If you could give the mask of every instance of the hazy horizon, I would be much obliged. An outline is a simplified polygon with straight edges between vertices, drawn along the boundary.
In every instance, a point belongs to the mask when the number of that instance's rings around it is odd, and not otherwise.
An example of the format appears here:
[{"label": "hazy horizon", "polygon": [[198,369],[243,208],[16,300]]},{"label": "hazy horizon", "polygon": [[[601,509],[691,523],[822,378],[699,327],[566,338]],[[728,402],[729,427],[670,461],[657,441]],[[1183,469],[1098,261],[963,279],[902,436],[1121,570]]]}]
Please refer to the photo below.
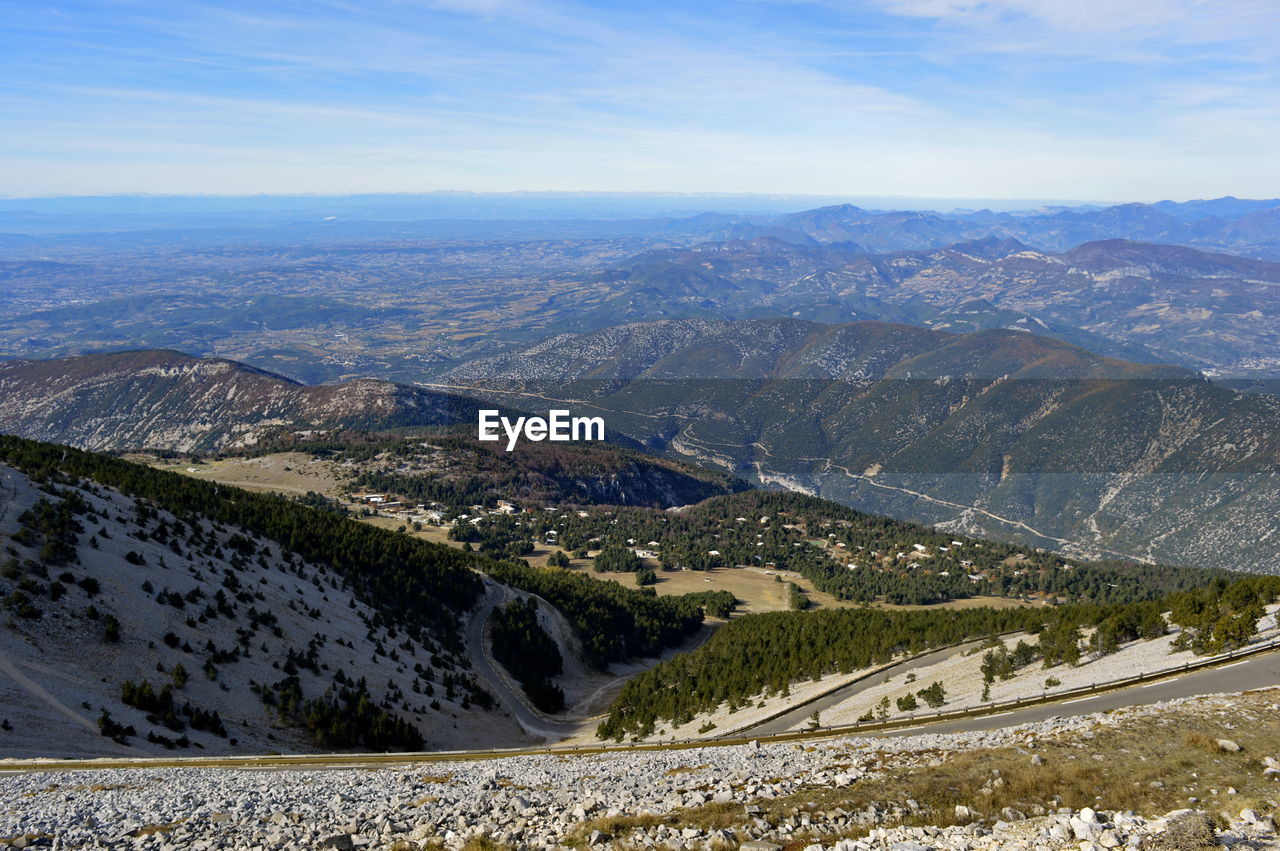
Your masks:
[{"label": "hazy horizon", "polygon": [[130,193],[126,192],[82,195],[0,196],[0,213],[58,214],[156,212],[302,211],[332,204],[338,209],[365,211],[383,210],[431,212],[449,208],[494,213],[577,211],[611,218],[632,215],[689,215],[711,213],[772,215],[847,204],[871,210],[951,211],[987,209],[998,212],[1024,211],[1046,207],[1077,207],[1106,206],[1127,201],[1033,198],[952,198],[909,196],[836,195],[776,193],[736,193],[565,191],[491,192],[454,190],[429,192],[374,193]]}]

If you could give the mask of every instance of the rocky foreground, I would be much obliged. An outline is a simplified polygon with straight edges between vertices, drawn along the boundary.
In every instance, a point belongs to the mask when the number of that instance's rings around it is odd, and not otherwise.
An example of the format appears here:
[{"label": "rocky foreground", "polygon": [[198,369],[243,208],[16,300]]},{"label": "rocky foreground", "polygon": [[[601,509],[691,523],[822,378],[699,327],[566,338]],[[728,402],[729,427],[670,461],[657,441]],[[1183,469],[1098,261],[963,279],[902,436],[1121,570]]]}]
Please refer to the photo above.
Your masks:
[{"label": "rocky foreground", "polygon": [[[531,755],[488,760],[425,763],[385,768],[297,771],[182,768],[20,773],[0,777],[0,848],[293,849],[555,848],[559,847],[819,849],[1048,849],[1280,847],[1272,814],[1280,808],[1280,740],[1268,726],[1280,716],[1280,691],[1179,701],[986,732],[877,739],[861,738],[593,755]],[[1071,807],[1067,802],[1096,791],[1093,805]],[[1205,731],[1237,730],[1236,739],[1210,738]],[[1124,804],[1140,799],[1160,811],[1136,811]]]}]

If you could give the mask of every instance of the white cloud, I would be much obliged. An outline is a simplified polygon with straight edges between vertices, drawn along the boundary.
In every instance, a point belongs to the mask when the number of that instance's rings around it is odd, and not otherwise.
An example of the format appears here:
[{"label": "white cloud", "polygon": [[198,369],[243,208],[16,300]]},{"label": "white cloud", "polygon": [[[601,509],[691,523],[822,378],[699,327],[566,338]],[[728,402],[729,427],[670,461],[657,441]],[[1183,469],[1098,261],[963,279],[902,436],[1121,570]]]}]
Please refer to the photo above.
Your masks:
[{"label": "white cloud", "polygon": [[27,51],[24,71],[0,79],[0,192],[19,194],[55,184],[64,191],[259,191],[603,189],[1110,198],[1116,200],[1183,194],[1280,194],[1280,167],[1269,154],[1280,125],[1280,86],[1271,57],[1280,2],[1170,0],[791,0],[783,11],[757,0],[716,16],[695,4],[637,7],[544,0],[316,0],[316,14],[300,14],[295,6],[184,5],[182,14],[130,19],[129,27],[153,27],[151,40],[109,39],[69,58],[58,47],[99,38],[87,25]]},{"label": "white cloud", "polygon": [[875,0],[882,9],[897,15],[937,19],[952,25],[985,29],[1004,27],[1016,28],[1043,27],[1053,33],[1069,35],[1120,35],[1137,40],[1169,38],[1181,43],[1200,44],[1236,40],[1262,43],[1280,36],[1280,5],[1271,0]]},{"label": "white cloud", "polygon": [[1181,16],[1183,11],[1179,0],[885,0],[885,7],[896,14],[945,19],[958,19],[972,23],[987,24],[1012,17],[1026,17],[1066,32],[1089,32],[1162,28]]},{"label": "white cloud", "polygon": [[509,13],[519,11],[525,8],[525,4],[514,0],[432,0],[431,4],[432,8],[452,12],[488,17],[501,13]]}]

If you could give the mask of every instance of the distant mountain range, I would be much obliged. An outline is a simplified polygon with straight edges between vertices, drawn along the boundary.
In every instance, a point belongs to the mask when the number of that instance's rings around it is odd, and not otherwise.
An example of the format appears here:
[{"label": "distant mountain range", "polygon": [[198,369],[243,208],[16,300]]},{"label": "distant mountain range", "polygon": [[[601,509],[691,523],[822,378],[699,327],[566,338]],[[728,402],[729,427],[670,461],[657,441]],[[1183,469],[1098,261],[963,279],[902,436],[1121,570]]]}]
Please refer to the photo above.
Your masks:
[{"label": "distant mountain range", "polygon": [[[722,469],[750,480],[817,494],[869,511],[1090,557],[1125,557],[1172,563],[1271,571],[1275,500],[1280,496],[1280,398],[1236,393],[1184,369],[1108,358],[1051,338],[1006,329],[959,334],[889,323],[822,324],[793,319],[723,321],[696,319],[627,325],[580,335],[563,335],[513,353],[460,366],[429,388],[366,380],[310,387],[235,362],[154,351],[0,363],[0,431],[96,449],[198,451],[290,446],[343,433],[452,425],[470,428],[481,405],[538,411],[555,406],[605,416],[610,439]],[[497,480],[563,499],[641,504],[694,501],[741,485],[602,445],[558,452],[545,447],[523,462],[518,483],[502,472],[503,453],[481,452],[470,466],[438,470],[464,489]]]},{"label": "distant mountain range", "polygon": [[0,432],[99,450],[154,449],[181,451],[203,451],[249,446],[278,433],[341,428],[387,428],[475,422],[476,402],[455,396],[376,380],[358,380],[335,385],[306,386],[272,373],[229,360],[196,358],[169,350],[145,350],[59,359],[0,361]]},{"label": "distant mountain range", "polygon": [[[230,360],[194,358],[168,349],[85,356],[54,360],[0,362],[0,432],[95,450],[197,452],[331,447],[339,437],[348,441],[370,488],[417,492],[404,474],[414,468],[413,480],[430,482],[420,498],[445,499],[446,493],[472,502],[497,497],[535,502],[668,506],[688,504],[744,489],[747,483],[723,473],[645,454],[617,444],[524,443],[510,454],[501,446],[475,441],[477,400],[416,387],[372,380],[310,387]],[[430,440],[409,453],[397,442],[385,443],[386,434],[430,429]],[[394,463],[378,463],[373,456],[395,444]]]},{"label": "distant mountain range", "polygon": [[1116,240],[1086,243],[1059,254],[1031,248],[1015,239],[993,237],[932,249],[871,255],[850,244],[798,245],[770,237],[647,252],[606,276],[620,288],[617,295],[565,322],[569,330],[587,330],[621,323],[668,318],[740,318],[787,316],[830,322],[869,319],[903,322],[957,332],[1005,328],[1048,334],[1107,355],[1138,361],[1171,363],[1230,376],[1271,375],[1280,365],[1280,264],[1175,246]]},{"label": "distant mountain range", "polygon": [[840,244],[869,253],[927,249],[988,237],[1014,238],[1045,251],[1065,251],[1087,241],[1122,239],[1183,245],[1280,262],[1280,199],[1218,199],[1104,206],[1052,206],[1021,210],[934,210],[903,206],[871,208],[845,203],[786,213],[775,211],[826,198],[677,197],[656,205],[653,198],[610,196],[497,202],[460,195],[452,198],[412,196],[270,199],[0,199],[0,246],[18,255],[40,256],[40,252],[70,245],[115,250],[179,243],[189,250],[238,245],[332,245],[335,241],[472,240],[640,239],[675,242],[746,239],[765,236],[800,245]]},{"label": "distant mountain range", "polygon": [[1280,259],[1280,200],[1245,200],[1227,197],[1208,201],[1136,203],[1099,208],[1052,208],[1018,212],[975,211],[944,214],[918,210],[896,211],[867,210],[846,203],[763,220],[733,222],[725,227],[727,237],[745,239],[767,236],[802,245],[842,243],[873,253],[930,248],[986,237],[1015,238],[1045,250],[1063,251],[1088,241],[1122,239],[1193,246],[1259,258]]},{"label": "distant mountain range", "polygon": [[357,203],[350,218],[324,216],[307,200],[308,215],[267,210],[233,228],[165,217],[152,228],[128,216],[104,231],[29,230],[0,235],[0,357],[50,357],[135,348],[172,348],[198,355],[230,357],[312,384],[371,377],[407,382],[429,380],[458,364],[564,332],[591,331],[623,323],[688,318],[736,319],[787,316],[824,322],[879,320],[957,331],[1020,327],[1125,360],[1186,365],[1238,386],[1263,387],[1280,376],[1276,288],[1280,275],[1280,201],[1225,198],[1208,201],[1006,211],[874,211],[846,204],[787,214],[717,212],[632,219],[488,221],[401,220],[415,209],[410,199],[376,214]]},{"label": "distant mountain range", "polygon": [[1280,398],[1234,393],[1183,369],[1109,359],[1060,341],[1006,329],[957,335],[922,328],[874,322],[829,325],[793,320],[682,320],[631,325],[552,339],[510,355],[478,361],[448,373],[437,389],[476,394],[526,408],[564,399],[583,411],[604,412],[609,426],[659,451],[677,453],[754,478],[836,499],[862,509],[1091,556],[1124,556],[1175,563],[1273,571],[1274,503],[1280,492]]}]

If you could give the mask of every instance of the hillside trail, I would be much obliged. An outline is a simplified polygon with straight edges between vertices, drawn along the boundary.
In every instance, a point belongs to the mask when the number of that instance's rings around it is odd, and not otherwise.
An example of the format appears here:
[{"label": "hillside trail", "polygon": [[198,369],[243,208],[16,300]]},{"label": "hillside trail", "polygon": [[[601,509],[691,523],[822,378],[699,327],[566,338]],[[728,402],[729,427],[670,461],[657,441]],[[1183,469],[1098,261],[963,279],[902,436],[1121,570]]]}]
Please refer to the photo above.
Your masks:
[{"label": "hillside trail", "polygon": [[47,705],[52,709],[95,735],[100,734],[97,725],[90,720],[64,704],[39,684],[20,671],[7,654],[0,653],[0,672],[10,677],[15,683],[29,694]]},{"label": "hillside trail", "polygon": [[[20,671],[7,653],[0,653],[0,672],[8,676],[22,689],[60,714],[96,735],[99,731],[95,723],[64,704],[35,681]],[[17,481],[8,468],[0,468],[0,484],[7,492],[0,504],[0,524],[8,519],[9,512],[17,497]]]}]

